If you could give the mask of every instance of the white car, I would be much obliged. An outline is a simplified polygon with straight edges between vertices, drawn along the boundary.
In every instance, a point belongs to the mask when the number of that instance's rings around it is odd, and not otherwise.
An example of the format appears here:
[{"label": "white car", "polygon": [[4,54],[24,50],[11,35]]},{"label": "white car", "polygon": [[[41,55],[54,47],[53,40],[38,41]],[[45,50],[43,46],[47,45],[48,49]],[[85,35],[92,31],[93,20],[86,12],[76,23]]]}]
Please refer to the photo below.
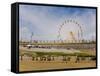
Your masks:
[{"label": "white car", "polygon": [[27,48],[31,48],[33,46],[29,44],[25,46],[27,46]]}]

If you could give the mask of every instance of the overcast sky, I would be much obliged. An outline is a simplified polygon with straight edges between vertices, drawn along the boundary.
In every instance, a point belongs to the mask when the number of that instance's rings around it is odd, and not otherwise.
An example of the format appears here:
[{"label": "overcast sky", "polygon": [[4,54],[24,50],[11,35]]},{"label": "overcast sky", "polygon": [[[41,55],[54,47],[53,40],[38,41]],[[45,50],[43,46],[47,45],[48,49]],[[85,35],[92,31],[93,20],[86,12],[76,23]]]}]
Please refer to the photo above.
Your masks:
[{"label": "overcast sky", "polygon": [[30,40],[31,35],[33,32],[33,40],[58,40],[57,36],[59,35],[58,31],[62,24],[63,26],[60,31],[60,37],[62,40],[66,40],[70,38],[70,36],[69,32],[71,32],[72,31],[75,36],[76,39],[78,39],[78,33],[77,35],[78,30],[80,30],[78,26],[73,22],[65,22],[67,23],[63,25],[63,24],[65,21],[66,20],[73,20],[77,22],[81,27],[83,31],[83,38],[89,40],[93,39],[94,37],[95,39],[96,23],[96,10],[94,9],[86,8],[66,7],[61,7],[45,6],[29,5],[20,5],[19,8],[19,25],[20,29],[19,30],[20,34],[19,32],[20,39],[25,40]]}]

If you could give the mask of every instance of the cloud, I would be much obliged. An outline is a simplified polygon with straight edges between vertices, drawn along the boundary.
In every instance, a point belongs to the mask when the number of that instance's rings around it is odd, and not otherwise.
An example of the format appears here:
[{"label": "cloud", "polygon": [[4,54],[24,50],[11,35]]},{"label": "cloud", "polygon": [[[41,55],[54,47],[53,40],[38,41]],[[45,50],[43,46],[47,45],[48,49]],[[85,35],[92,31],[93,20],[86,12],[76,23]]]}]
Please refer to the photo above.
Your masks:
[{"label": "cloud", "polygon": [[31,34],[30,35],[30,31],[27,27],[24,27],[20,28],[20,34],[19,32],[20,35],[19,36],[21,40],[23,39],[24,40],[28,40],[29,42],[30,38]]},{"label": "cloud", "polygon": [[[59,29],[61,25],[62,25],[65,20],[72,20],[70,19],[77,21],[81,26],[83,30],[84,35],[84,39],[91,39],[92,34],[94,37],[95,35],[95,29],[96,23],[95,18],[96,12],[95,14],[95,9],[87,9],[77,8],[73,8],[67,7],[69,8],[61,7],[56,7],[40,6],[24,5],[20,5],[20,13],[19,11],[20,19],[20,39],[27,40],[31,39],[30,38],[30,36],[32,32],[34,33],[33,40],[57,40],[58,38],[57,39]],[[68,39],[70,37],[69,32],[70,31],[78,32],[76,31],[79,30],[79,29],[76,24],[72,23],[66,23],[63,27],[61,31],[60,30],[61,34],[61,37],[64,41],[64,39]],[[75,36],[77,39],[77,35],[75,32]]]}]

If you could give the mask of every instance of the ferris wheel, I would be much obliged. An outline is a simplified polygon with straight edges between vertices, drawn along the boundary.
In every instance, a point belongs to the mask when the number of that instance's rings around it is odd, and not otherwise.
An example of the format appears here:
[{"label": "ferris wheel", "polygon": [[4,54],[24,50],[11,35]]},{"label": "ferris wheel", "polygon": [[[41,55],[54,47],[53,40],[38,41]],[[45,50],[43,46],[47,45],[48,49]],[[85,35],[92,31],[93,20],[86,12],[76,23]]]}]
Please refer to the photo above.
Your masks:
[{"label": "ferris wheel", "polygon": [[59,25],[57,38],[59,39],[57,40],[64,40],[77,42],[75,41],[82,41],[83,39],[83,32],[82,25],[77,21],[72,19],[68,19],[66,20],[60,25]]}]

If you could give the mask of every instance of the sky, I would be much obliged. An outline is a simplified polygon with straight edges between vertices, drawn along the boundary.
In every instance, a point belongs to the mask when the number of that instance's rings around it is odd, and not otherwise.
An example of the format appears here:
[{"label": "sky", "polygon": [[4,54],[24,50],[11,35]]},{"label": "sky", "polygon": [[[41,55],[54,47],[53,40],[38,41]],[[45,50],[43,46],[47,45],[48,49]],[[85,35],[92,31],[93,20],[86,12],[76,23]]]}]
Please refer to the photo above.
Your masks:
[{"label": "sky", "polygon": [[[31,38],[32,35],[32,40],[58,40],[60,39],[64,40],[68,40],[72,38],[72,35],[69,33],[72,32],[76,40],[77,39],[81,39],[90,40],[95,39],[96,34],[95,30],[96,32],[96,9],[90,8],[85,8],[69,7],[68,6],[66,7],[48,6],[44,6],[30,5],[29,5],[19,5],[19,35],[20,33],[19,38],[20,40],[24,40],[29,41]],[[82,37],[78,37],[78,32],[81,32],[82,29],[83,35]],[[58,35],[60,35],[59,37],[58,39]],[[77,24],[78,24],[80,25],[78,26]],[[66,24],[65,22],[66,20]],[[78,22],[76,23],[74,22]],[[33,32],[33,36],[32,34]],[[70,21],[71,20],[73,21]],[[69,21],[71,22],[68,22]]]}]

